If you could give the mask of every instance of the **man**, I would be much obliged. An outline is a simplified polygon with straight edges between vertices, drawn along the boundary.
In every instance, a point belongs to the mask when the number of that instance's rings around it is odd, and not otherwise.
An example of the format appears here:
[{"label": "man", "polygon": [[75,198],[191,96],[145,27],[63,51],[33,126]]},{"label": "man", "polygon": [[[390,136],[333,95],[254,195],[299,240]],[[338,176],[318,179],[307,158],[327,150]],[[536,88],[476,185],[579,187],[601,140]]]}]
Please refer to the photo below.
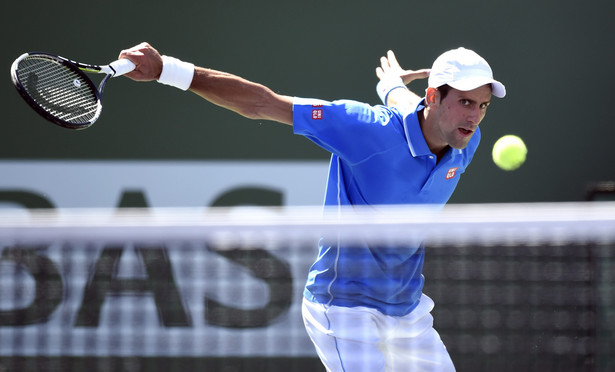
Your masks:
[{"label": "man", "polygon": [[[505,87],[493,78],[491,69],[485,60],[472,51],[462,48],[446,52],[436,59],[431,70],[403,71],[390,51],[376,72],[380,82],[377,88],[382,101],[392,107],[375,106],[348,100],[331,102],[280,95],[266,87],[231,74],[203,68],[166,56],[162,57],[153,47],[145,43],[121,52],[120,58],[128,58],[136,64],[136,70],[126,76],[139,81],[154,80],[196,93],[208,101],[253,119],[272,120],[293,126],[294,133],[304,136],[332,153],[324,205],[331,207],[403,204],[445,205],[472,158],[480,140],[479,127],[493,96],[505,96]],[[304,293],[303,316],[307,330],[327,371],[388,371],[454,371],[454,366],[433,324],[431,299],[422,294],[424,247],[376,247],[365,244],[345,245],[343,241],[322,239],[320,243],[318,258],[310,270]],[[430,75],[425,97],[421,99],[404,86],[411,81]]]}]

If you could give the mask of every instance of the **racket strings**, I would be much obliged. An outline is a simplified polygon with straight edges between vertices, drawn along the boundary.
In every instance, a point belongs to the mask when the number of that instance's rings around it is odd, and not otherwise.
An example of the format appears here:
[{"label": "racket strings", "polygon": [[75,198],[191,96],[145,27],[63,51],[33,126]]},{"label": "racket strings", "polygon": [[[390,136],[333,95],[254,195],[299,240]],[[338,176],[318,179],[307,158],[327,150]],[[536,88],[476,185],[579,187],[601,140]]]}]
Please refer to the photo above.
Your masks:
[{"label": "racket strings", "polygon": [[30,57],[21,61],[18,67],[17,73],[27,94],[42,108],[52,115],[64,121],[75,124],[86,123],[92,121],[98,116],[100,109],[100,103],[95,91],[81,75],[55,60],[38,57]]}]

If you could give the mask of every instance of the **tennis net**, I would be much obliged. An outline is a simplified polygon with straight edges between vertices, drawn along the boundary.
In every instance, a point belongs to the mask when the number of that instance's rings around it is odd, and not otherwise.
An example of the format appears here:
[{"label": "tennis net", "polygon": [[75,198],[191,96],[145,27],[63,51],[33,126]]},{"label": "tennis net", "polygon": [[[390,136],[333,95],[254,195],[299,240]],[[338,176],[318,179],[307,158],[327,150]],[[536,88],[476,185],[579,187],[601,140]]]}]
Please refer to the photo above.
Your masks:
[{"label": "tennis net", "polygon": [[590,203],[449,205],[442,210],[415,206],[325,210],[309,207],[264,208],[252,207],[185,209],[53,210],[0,210],[0,371],[163,371],[188,368],[209,371],[324,371],[302,325],[300,303],[308,269],[315,259],[318,238],[334,234],[350,241],[357,239],[375,244],[426,244],[425,293],[435,301],[434,322],[459,371],[609,371],[615,368],[615,234],[615,202]]}]

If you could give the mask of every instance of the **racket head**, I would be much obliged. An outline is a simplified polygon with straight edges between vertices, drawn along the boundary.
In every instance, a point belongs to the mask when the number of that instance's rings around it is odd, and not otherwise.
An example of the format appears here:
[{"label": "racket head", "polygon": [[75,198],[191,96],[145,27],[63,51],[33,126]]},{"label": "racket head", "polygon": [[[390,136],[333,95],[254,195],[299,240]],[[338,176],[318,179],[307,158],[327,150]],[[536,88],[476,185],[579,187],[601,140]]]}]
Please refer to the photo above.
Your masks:
[{"label": "racket head", "polygon": [[68,59],[48,53],[38,52],[31,52],[24,54],[15,60],[11,67],[11,75],[13,83],[24,100],[40,115],[51,122],[62,127],[70,129],[85,129],[92,125],[99,117],[102,109],[101,94],[89,77]]}]

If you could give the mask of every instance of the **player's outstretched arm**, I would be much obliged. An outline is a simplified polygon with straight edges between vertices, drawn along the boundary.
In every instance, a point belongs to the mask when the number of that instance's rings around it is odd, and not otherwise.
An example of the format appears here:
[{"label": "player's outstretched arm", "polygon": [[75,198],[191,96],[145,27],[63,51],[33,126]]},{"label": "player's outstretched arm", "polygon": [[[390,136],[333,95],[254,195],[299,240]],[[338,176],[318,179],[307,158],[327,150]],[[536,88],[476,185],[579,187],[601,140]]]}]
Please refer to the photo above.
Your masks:
[{"label": "player's outstretched arm", "polygon": [[[252,119],[270,120],[292,125],[292,97],[277,94],[267,87],[247,80],[232,74],[195,66],[192,80],[186,84],[186,88],[212,103],[225,108]],[[135,70],[125,75],[136,81],[150,81],[160,79],[163,67],[163,58],[157,50],[147,43],[142,43],[134,47],[121,51],[119,58],[129,58],[136,66]]]},{"label": "player's outstretched arm", "polygon": [[380,81],[378,85],[378,92],[384,104],[391,107],[395,107],[403,111],[414,108],[422,98],[418,95],[407,89],[406,86],[411,82],[418,79],[426,79],[429,75],[430,69],[410,70],[404,70],[399,64],[393,51],[388,51],[387,55],[380,58],[381,65],[376,68],[376,73]]},{"label": "player's outstretched arm", "polygon": [[216,105],[229,109],[247,118],[277,121],[285,124],[292,125],[293,97],[277,94],[267,87],[244,79],[234,75],[219,71],[197,67],[195,71],[195,75],[190,90]]}]

